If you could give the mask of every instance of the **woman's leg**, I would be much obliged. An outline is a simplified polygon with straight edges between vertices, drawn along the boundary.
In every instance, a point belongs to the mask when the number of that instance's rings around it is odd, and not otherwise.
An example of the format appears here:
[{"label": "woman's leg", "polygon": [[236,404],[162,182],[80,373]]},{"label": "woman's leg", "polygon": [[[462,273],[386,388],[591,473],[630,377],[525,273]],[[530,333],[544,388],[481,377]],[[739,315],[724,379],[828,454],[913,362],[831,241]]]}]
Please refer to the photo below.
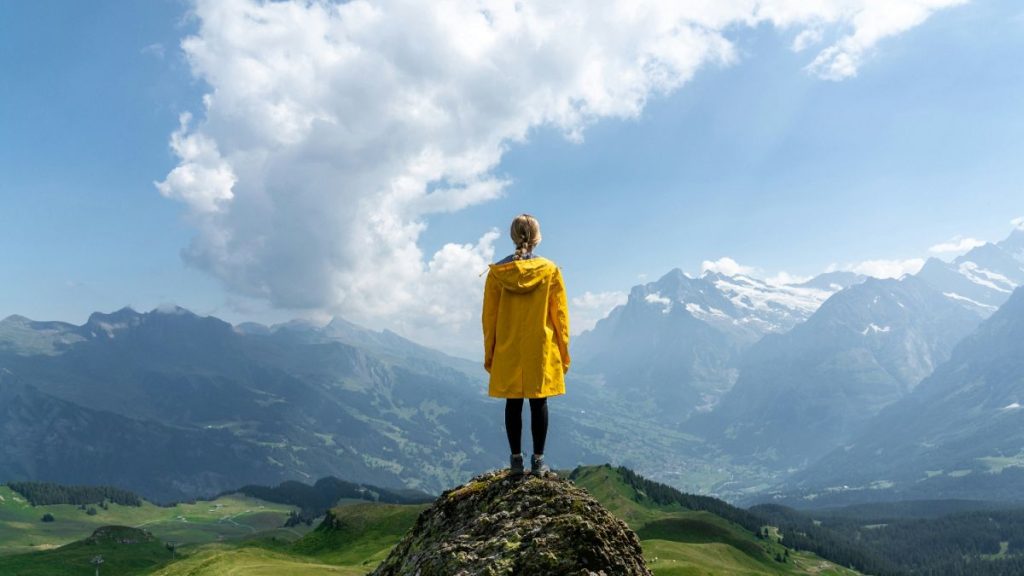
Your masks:
[{"label": "woman's leg", "polygon": [[505,408],[505,424],[510,450],[512,455],[521,454],[522,413],[523,399],[507,398]]},{"label": "woman's leg", "polygon": [[531,428],[533,444],[533,454],[543,456],[548,426],[548,410],[546,398],[534,398],[529,400],[531,411]]}]

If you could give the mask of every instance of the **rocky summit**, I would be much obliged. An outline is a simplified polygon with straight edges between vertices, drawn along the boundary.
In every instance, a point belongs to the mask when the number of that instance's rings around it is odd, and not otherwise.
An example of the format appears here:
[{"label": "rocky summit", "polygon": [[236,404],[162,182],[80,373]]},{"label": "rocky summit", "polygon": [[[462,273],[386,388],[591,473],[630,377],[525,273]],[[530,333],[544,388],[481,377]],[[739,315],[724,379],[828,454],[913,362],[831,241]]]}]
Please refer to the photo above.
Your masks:
[{"label": "rocky summit", "polygon": [[442,493],[432,506],[421,513],[415,524],[371,576],[422,576],[519,575],[542,576],[616,576],[651,575],[644,561],[638,536],[583,489],[553,474],[513,476],[503,470],[479,475],[465,484]]}]

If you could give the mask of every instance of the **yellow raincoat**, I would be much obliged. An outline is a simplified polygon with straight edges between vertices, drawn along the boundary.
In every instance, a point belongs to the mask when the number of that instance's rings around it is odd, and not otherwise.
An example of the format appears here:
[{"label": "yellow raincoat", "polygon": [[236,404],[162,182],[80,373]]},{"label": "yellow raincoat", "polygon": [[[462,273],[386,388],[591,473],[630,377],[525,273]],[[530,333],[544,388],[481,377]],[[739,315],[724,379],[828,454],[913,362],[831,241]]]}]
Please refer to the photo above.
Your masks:
[{"label": "yellow raincoat", "polygon": [[505,398],[537,398],[565,394],[564,375],[569,369],[569,323],[566,293],[560,270],[552,261],[538,257],[490,265],[485,287],[482,318],[485,354],[484,367],[490,373],[489,396]]}]

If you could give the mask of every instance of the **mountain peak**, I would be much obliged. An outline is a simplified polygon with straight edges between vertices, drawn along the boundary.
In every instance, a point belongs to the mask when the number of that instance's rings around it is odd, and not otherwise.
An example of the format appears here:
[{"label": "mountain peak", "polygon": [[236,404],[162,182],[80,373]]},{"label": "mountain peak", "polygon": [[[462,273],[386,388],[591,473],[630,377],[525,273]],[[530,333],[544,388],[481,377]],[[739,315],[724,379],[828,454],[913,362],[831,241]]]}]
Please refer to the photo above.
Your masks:
[{"label": "mountain peak", "polygon": [[988,242],[975,247],[954,260],[955,263],[978,260],[986,260],[993,257],[999,257],[1005,254],[999,245]]},{"label": "mountain peak", "polygon": [[614,574],[628,576],[650,576],[637,535],[585,491],[568,480],[549,475],[511,477],[507,470],[481,474],[463,485],[442,493],[432,506],[421,514],[412,528],[371,576],[400,576],[416,574],[527,574],[539,576],[577,574]]},{"label": "mountain peak", "polygon": [[673,268],[655,281],[654,284],[659,286],[670,287],[675,287],[687,283],[693,279],[679,268]]},{"label": "mountain peak", "polygon": [[12,314],[0,320],[0,324],[26,324],[32,322],[31,319],[21,315],[16,314]]},{"label": "mountain peak", "polygon": [[850,271],[832,271],[820,274],[806,281],[792,285],[792,286],[804,288],[812,288],[834,292],[846,288],[864,281],[866,276]]},{"label": "mountain peak", "polygon": [[1024,261],[1024,228],[1019,227],[1015,227],[1009,236],[997,244],[1000,247],[1016,257],[1020,260]]},{"label": "mountain peak", "polygon": [[192,311],[172,303],[165,304],[162,304],[151,310],[149,314],[181,315],[196,316]]},{"label": "mountain peak", "polygon": [[84,326],[94,331],[98,330],[105,333],[109,337],[113,337],[114,333],[122,329],[133,327],[141,323],[143,315],[126,305],[125,307],[110,313],[95,312],[90,315]]},{"label": "mountain peak", "polygon": [[96,321],[124,320],[140,316],[142,315],[130,306],[124,306],[124,307],[109,313],[100,312],[98,311],[91,314],[89,318],[89,322]]},{"label": "mountain peak", "polygon": [[269,327],[272,332],[276,332],[280,330],[298,332],[315,332],[320,330],[324,327],[310,320],[304,319],[294,319],[281,323],[274,324]]}]

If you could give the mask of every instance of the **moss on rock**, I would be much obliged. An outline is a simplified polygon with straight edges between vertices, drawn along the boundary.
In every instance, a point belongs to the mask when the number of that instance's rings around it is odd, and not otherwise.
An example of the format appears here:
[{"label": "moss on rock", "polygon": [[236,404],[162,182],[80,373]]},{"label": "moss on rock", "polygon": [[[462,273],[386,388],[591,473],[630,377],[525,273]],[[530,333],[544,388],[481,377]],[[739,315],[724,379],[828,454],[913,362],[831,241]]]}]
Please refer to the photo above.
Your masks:
[{"label": "moss on rock", "polygon": [[642,555],[639,539],[625,524],[605,509],[585,491],[568,480],[549,475],[541,477],[534,475],[511,476],[504,470],[480,475],[463,485],[443,493],[430,508],[421,513],[414,525],[371,576],[467,576],[471,575],[592,576],[650,576]]}]

